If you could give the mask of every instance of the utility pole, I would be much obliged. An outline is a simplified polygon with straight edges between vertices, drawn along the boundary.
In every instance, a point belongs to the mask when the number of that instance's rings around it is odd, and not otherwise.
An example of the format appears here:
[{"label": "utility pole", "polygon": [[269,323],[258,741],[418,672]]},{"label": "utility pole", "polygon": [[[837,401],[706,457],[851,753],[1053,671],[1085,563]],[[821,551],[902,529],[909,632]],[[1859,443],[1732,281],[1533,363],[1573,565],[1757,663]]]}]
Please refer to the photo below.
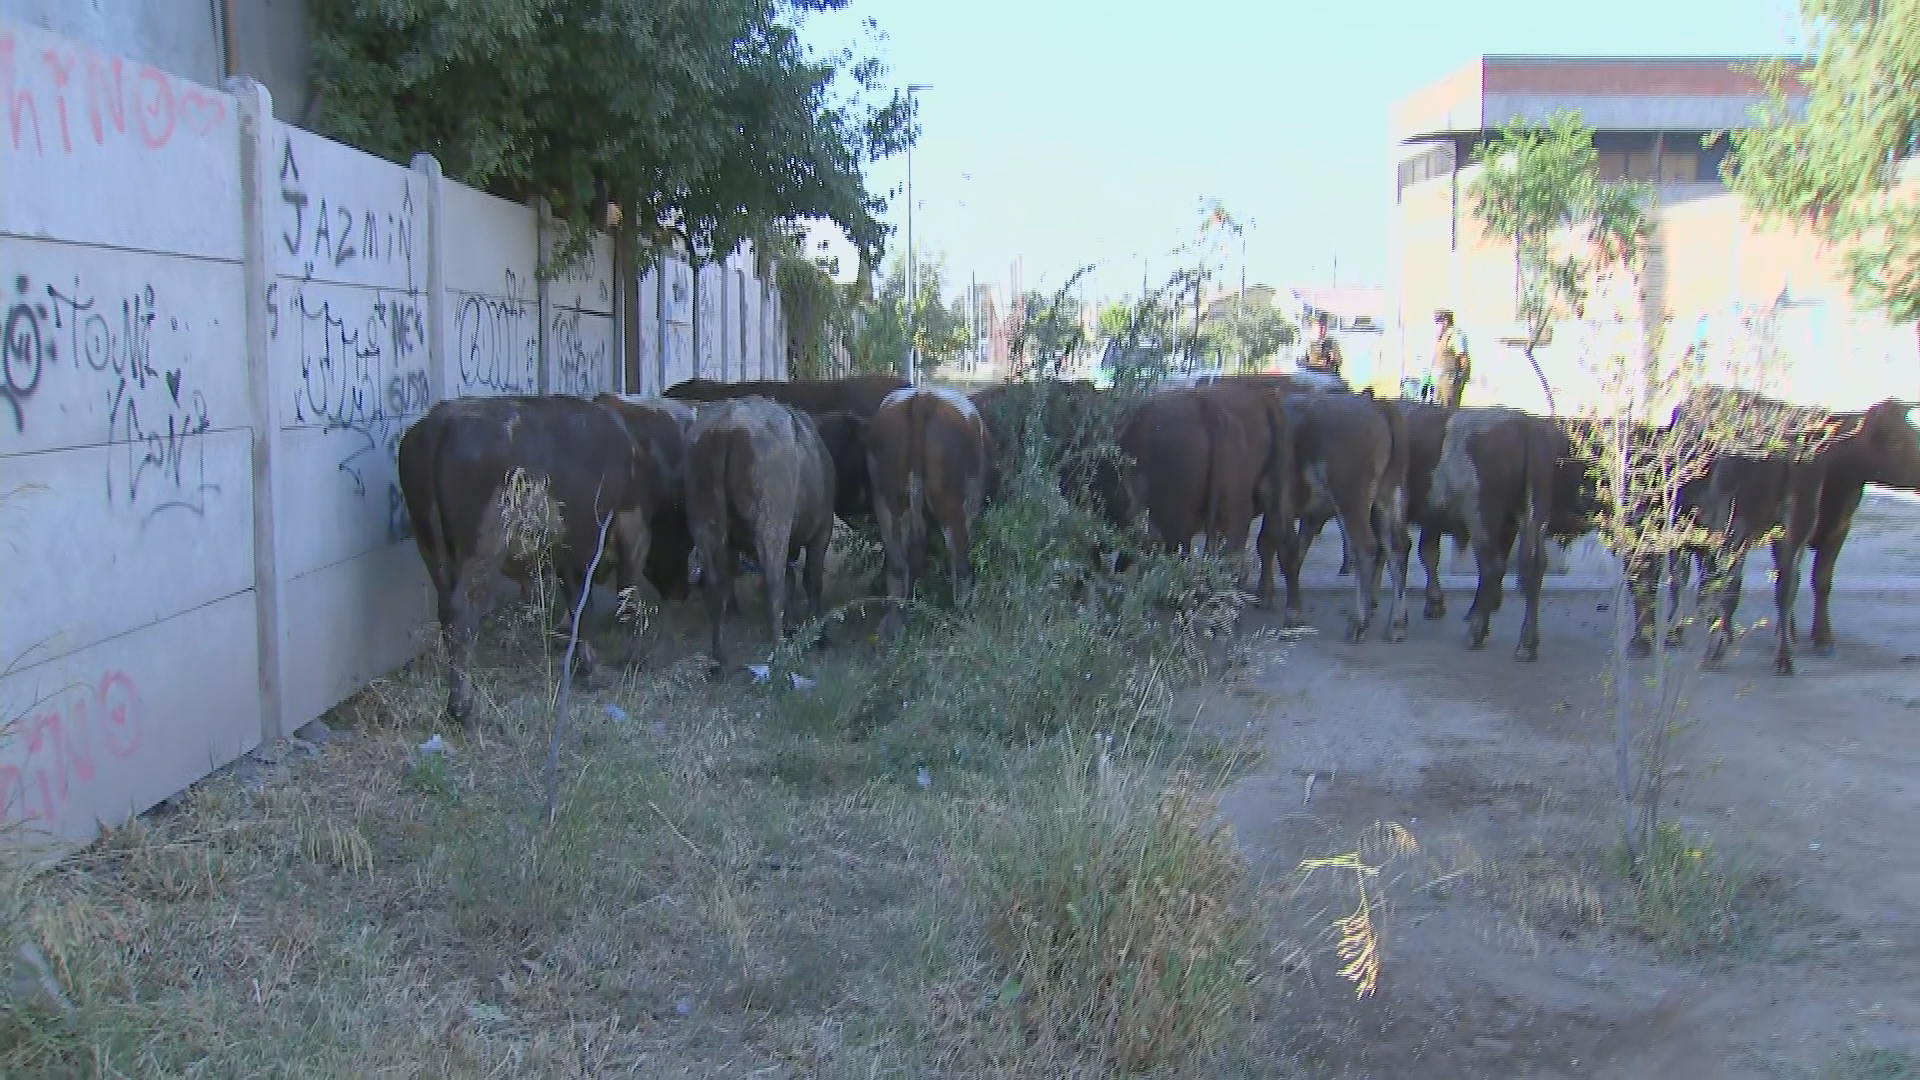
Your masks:
[{"label": "utility pole", "polygon": [[[908,144],[906,157],[907,175],[906,189],[908,205],[907,212],[907,264],[905,277],[906,291],[908,345],[906,377],[909,383],[918,385],[917,326],[916,258],[913,235],[914,198],[912,188],[912,152],[916,138]],[[910,84],[905,88],[911,104],[918,91],[932,88],[927,84]]]}]

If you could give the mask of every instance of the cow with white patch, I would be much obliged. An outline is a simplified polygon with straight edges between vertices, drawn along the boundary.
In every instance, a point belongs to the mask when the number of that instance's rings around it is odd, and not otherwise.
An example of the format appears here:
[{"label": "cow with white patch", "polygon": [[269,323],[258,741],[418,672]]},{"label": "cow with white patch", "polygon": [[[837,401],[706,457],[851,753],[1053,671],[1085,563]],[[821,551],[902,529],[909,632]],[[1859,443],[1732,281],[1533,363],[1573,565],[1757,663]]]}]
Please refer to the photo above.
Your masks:
[{"label": "cow with white patch", "polygon": [[785,639],[790,559],[804,556],[803,595],[813,616],[822,611],[826,557],[834,520],[835,476],[833,460],[812,419],[800,409],[762,398],[746,397],[703,405],[688,434],[686,501],[692,535],[702,566],[702,584],[711,624],[711,658],[714,672],[723,671],[722,625],[738,553],[755,556],[763,572],[772,640],[776,646]]},{"label": "cow with white patch", "polygon": [[[1437,564],[1439,535],[1466,536],[1478,568],[1478,586],[1467,616],[1469,649],[1484,647],[1492,615],[1502,606],[1502,583],[1517,543],[1518,577],[1526,606],[1515,658],[1526,662],[1539,658],[1538,608],[1547,562],[1546,543],[1550,537],[1564,542],[1593,528],[1598,508],[1587,462],[1560,423],[1508,408],[1449,409],[1443,441],[1420,507],[1423,523],[1423,561],[1428,531],[1432,530],[1434,560]],[[1429,610],[1438,591],[1433,566],[1429,566]]]},{"label": "cow with white patch", "polygon": [[[998,478],[993,442],[980,413],[968,396],[946,387],[907,387],[887,395],[866,429],[867,462],[886,559],[886,587],[890,599],[905,600],[925,571],[929,525],[941,533],[948,556],[954,598],[958,601],[972,581],[970,558],[971,526]],[[904,623],[898,603],[891,606],[880,630],[890,640],[898,637]]]}]

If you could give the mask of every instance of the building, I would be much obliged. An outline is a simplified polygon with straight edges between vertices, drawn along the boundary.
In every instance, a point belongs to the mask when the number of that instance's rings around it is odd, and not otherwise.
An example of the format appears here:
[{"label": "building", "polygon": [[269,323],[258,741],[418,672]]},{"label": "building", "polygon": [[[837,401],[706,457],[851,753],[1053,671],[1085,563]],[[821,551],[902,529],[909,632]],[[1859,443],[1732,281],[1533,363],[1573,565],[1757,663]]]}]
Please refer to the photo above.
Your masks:
[{"label": "building", "polygon": [[[1475,365],[1468,401],[1545,409],[1545,395],[1519,348],[1522,333],[1515,319],[1516,270],[1512,249],[1481,232],[1469,194],[1476,150],[1511,118],[1542,122],[1557,108],[1574,108],[1594,131],[1602,179],[1644,181],[1655,191],[1654,227],[1633,332],[1642,349],[1701,349],[1724,358],[1764,351],[1780,359],[1773,389],[1798,400],[1850,407],[1891,395],[1911,396],[1915,380],[1913,330],[1854,309],[1837,259],[1799,229],[1761,230],[1747,221],[1719,175],[1727,141],[1708,144],[1705,136],[1746,124],[1763,91],[1742,58],[1631,58],[1486,56],[1402,101],[1392,113],[1395,172],[1390,199],[1390,349],[1408,374],[1423,370],[1429,361],[1436,308],[1452,308],[1471,345]],[[1537,354],[1562,412],[1599,392],[1580,353],[1592,349],[1593,334],[1564,332]]]}]

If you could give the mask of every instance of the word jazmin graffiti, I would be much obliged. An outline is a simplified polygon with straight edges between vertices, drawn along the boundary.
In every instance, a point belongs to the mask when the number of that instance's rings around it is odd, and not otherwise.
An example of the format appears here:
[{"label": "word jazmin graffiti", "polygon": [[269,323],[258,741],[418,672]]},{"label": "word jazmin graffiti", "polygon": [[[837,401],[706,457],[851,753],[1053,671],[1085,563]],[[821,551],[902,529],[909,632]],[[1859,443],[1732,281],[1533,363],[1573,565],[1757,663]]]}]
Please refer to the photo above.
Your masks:
[{"label": "word jazmin graffiti", "polygon": [[80,685],[52,698],[5,728],[7,756],[13,761],[0,764],[0,825],[35,820],[52,825],[61,818],[75,795],[85,790],[99,776],[99,752],[124,760],[133,757],[141,747],[143,717],[138,689],[133,679],[122,671],[110,670],[92,687]]}]

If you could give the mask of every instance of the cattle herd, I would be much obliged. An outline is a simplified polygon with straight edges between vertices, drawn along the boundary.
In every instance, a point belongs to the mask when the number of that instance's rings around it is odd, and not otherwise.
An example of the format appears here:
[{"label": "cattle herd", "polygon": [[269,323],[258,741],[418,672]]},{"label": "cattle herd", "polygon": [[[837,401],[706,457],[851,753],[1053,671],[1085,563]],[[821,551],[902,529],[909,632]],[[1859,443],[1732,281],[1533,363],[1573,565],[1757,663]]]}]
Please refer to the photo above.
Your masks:
[{"label": "cattle herd", "polygon": [[[1299,572],[1307,550],[1329,520],[1339,522],[1354,593],[1347,639],[1365,641],[1384,600],[1384,638],[1406,636],[1411,529],[1418,527],[1426,619],[1446,613],[1437,573],[1442,539],[1473,551],[1480,581],[1466,618],[1470,648],[1484,645],[1512,559],[1525,608],[1516,657],[1531,661],[1539,651],[1538,609],[1549,538],[1564,544],[1595,529],[1611,503],[1585,422],[1501,408],[1459,408],[1384,399],[1304,376],[1239,375],[1165,386],[1122,403],[1084,381],[1003,382],[969,395],[881,374],[820,381],[723,383],[691,379],[657,398],[540,396],[457,399],[438,403],[401,438],[398,474],[450,657],[449,714],[463,725],[473,723],[470,658],[485,600],[497,575],[524,582],[536,569],[513,543],[506,514],[509,475],[541,476],[561,513],[550,565],[566,596],[588,587],[594,560],[622,591],[645,578],[664,600],[685,599],[698,581],[709,612],[713,669],[723,667],[721,629],[742,555],[761,567],[773,641],[782,640],[792,600],[819,614],[833,521],[875,519],[884,545],[886,595],[906,597],[924,572],[931,533],[942,536],[956,597],[970,585],[970,529],[1023,441],[1042,435],[1061,445],[1110,436],[1121,454],[1060,457],[1062,490],[1080,490],[1115,525],[1143,519],[1153,540],[1167,550],[1192,551],[1197,541],[1242,563],[1256,519],[1257,599],[1271,607],[1276,567],[1285,580],[1288,623],[1301,620]],[[1801,409],[1742,391],[1715,388],[1689,397],[1663,429],[1632,427],[1631,446],[1679,445],[1660,438],[1730,403],[1772,430],[1772,442],[1690,459],[1674,505],[1700,529],[1682,550],[1628,552],[1638,613],[1635,652],[1650,651],[1659,568],[1668,569],[1676,610],[1689,559],[1721,588],[1706,659],[1717,663],[1729,644],[1746,550],[1771,534],[1778,575],[1777,673],[1792,674],[1793,606],[1802,552],[1813,550],[1814,648],[1834,647],[1828,602],[1835,560],[1868,483],[1920,491],[1920,439],[1908,404],[1889,399],[1855,414]],[[898,606],[882,622],[883,636],[900,632]]]}]

